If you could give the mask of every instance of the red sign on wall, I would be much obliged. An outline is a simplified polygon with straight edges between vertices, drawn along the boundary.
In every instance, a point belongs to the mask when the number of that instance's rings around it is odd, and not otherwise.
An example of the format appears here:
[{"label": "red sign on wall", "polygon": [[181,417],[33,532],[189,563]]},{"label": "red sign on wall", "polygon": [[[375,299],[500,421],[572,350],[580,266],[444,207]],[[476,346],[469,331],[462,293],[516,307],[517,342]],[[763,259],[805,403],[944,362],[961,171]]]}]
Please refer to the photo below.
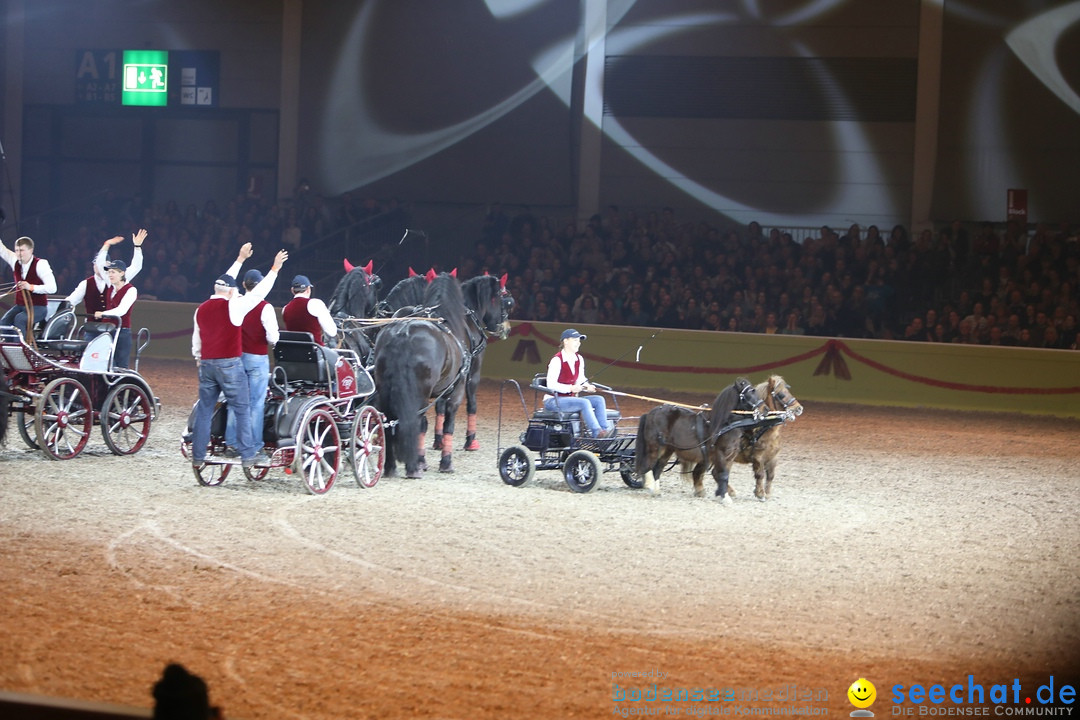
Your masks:
[{"label": "red sign on wall", "polygon": [[1027,225],[1028,207],[1027,189],[1009,189],[1007,192],[1007,220],[1011,221],[1015,220],[1024,225]]}]

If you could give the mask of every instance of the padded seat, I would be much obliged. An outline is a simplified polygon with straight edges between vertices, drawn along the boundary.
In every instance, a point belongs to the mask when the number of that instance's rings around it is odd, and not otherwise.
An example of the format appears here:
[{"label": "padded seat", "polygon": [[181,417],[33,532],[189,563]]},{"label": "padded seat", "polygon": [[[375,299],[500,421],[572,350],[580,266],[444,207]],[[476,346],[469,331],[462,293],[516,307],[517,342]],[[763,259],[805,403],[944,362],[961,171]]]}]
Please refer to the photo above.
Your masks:
[{"label": "padded seat", "polygon": [[[532,419],[553,422],[562,422],[571,421],[580,422],[580,411],[560,410],[553,411],[546,408],[541,401],[536,403]],[[530,384],[531,388],[544,395],[554,395],[547,387],[545,374],[536,374]],[[606,408],[606,417],[611,426],[622,417],[619,410],[614,408]],[[557,404],[559,398],[555,396]]]},{"label": "padded seat", "polygon": [[335,367],[338,359],[338,353],[332,349],[316,344],[309,332],[281,331],[278,342],[274,348],[275,365],[283,367],[289,382],[305,382],[328,386],[331,381],[331,369]]}]

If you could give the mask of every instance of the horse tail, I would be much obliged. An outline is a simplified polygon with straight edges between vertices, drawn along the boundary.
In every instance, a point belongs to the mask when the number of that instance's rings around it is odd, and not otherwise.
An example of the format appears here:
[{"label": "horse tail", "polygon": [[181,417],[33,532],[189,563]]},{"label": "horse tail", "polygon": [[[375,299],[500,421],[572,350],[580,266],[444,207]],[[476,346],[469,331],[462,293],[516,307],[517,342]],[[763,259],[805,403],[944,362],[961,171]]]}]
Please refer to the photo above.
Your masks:
[{"label": "horse tail", "polygon": [[643,478],[646,471],[651,470],[651,465],[647,462],[646,453],[647,449],[646,432],[647,419],[650,413],[644,413],[639,420],[635,443],[635,472],[638,478]]}]

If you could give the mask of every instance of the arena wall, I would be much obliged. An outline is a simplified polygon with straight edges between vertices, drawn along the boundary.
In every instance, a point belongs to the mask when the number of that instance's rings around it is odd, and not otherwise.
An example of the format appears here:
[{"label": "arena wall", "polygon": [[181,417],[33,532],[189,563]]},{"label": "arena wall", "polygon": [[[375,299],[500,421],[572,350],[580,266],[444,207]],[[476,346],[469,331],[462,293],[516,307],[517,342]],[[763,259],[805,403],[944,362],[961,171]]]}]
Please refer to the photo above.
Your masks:
[{"label": "arena wall", "polygon": [[[617,326],[578,326],[589,336],[582,346],[590,379],[623,391],[638,393],[660,389],[701,393],[705,402],[740,375],[757,382],[772,372],[784,376],[799,400],[875,405],[1024,413],[1080,418],[1080,352],[1073,351],[699,331],[655,329]],[[556,349],[562,327],[548,323],[516,323],[508,339],[491,343],[484,358],[483,377],[491,379],[515,379],[524,387],[534,374],[543,370]],[[152,327],[152,340],[143,357],[189,359],[194,304],[141,301],[135,307],[133,327]]]}]

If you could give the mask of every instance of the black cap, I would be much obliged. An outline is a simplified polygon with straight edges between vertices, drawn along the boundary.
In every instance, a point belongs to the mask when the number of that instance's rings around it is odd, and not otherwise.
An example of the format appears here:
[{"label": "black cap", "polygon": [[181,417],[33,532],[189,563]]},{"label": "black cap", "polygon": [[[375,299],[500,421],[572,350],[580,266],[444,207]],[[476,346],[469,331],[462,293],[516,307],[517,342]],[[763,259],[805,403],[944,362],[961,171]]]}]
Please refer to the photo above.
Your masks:
[{"label": "black cap", "polygon": [[107,262],[105,266],[105,270],[118,270],[122,272],[126,272],[127,266],[125,262],[121,260],[112,260],[114,261]]},{"label": "black cap", "polygon": [[244,276],[244,284],[256,284],[264,279],[263,275],[259,270],[252,268],[247,271]]},{"label": "black cap", "polygon": [[238,287],[237,286],[236,280],[232,275],[224,274],[217,278],[214,285],[232,288]]}]

